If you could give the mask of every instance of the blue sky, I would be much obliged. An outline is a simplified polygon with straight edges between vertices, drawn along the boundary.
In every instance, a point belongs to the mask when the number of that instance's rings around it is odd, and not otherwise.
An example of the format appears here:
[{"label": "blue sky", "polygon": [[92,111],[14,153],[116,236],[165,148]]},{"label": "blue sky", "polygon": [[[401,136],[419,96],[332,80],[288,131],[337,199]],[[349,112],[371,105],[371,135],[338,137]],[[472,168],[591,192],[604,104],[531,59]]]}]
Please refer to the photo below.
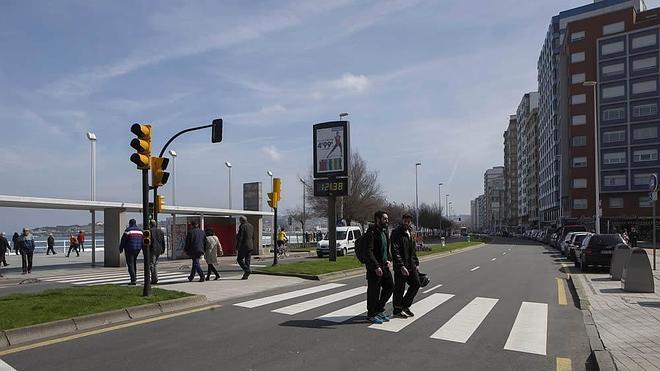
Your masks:
[{"label": "blue sky", "polygon": [[[389,200],[414,203],[414,163],[420,160],[420,201],[437,202],[439,181],[444,183],[442,194],[449,193],[457,213],[469,213],[469,200],[482,193],[484,170],[502,163],[502,134],[523,93],[536,89],[536,60],[551,16],[564,9],[586,4],[586,0],[533,1],[323,1],[17,1],[0,1],[0,103],[0,194],[86,199],[89,195],[89,146],[84,133],[94,131],[98,137],[98,199],[135,202],[140,198],[138,173],[127,158],[131,155],[129,125],[135,122],[152,122],[158,149],[177,130],[222,116],[226,121],[224,143],[212,145],[207,132],[192,134],[177,140],[172,148],[177,151],[177,204],[227,207],[225,161],[233,162],[233,205],[241,205],[240,183],[267,180],[266,169],[283,178],[282,210],[300,205],[302,188],[296,178],[310,170],[312,124],[335,119],[339,112],[350,112],[353,151],[358,151],[378,173]],[[22,225],[63,224],[88,221],[87,213],[4,209],[0,215],[0,230],[13,230]],[[169,199],[169,184],[164,191]]]}]

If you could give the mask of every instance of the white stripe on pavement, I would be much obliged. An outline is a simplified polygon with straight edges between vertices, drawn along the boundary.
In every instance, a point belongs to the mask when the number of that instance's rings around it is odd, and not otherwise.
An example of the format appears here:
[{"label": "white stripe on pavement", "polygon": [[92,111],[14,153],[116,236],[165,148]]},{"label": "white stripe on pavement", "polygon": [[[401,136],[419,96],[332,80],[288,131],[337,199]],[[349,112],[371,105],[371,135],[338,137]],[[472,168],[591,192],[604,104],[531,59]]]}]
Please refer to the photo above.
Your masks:
[{"label": "white stripe on pavement", "polygon": [[547,323],[548,305],[544,303],[523,302],[517,316],[506,343],[504,349],[509,350],[542,355],[546,355],[547,335]]},{"label": "white stripe on pavement", "polygon": [[366,293],[368,287],[364,286],[356,288],[315,299],[295,304],[285,307],[276,309],[271,312],[273,312],[282,314],[293,315],[329,304],[338,301]]},{"label": "white stripe on pavement", "polygon": [[[338,310],[324,315],[316,318],[318,319],[337,323],[341,323],[360,315],[366,313],[367,307],[367,301],[363,301],[356,304]],[[391,303],[393,300],[392,296],[387,303]]]},{"label": "white stripe on pavement", "polygon": [[491,261],[494,261],[498,258],[492,258]]},{"label": "white stripe on pavement", "polygon": [[346,285],[344,284],[331,283],[323,285],[294,291],[262,298],[235,304],[233,305],[248,308],[253,308],[278,302],[311,294],[333,289],[344,286]]},{"label": "white stripe on pavement", "polygon": [[381,324],[374,324],[368,327],[370,328],[392,332],[398,332],[448,300],[452,298],[455,295],[449,294],[436,293],[427,297],[412,305],[410,309],[415,315],[414,317],[410,317],[406,319],[393,318],[388,322]]},{"label": "white stripe on pavement", "polygon": [[2,360],[0,358],[0,371],[15,371],[17,370]]},{"label": "white stripe on pavement", "polygon": [[[125,281],[126,280],[130,280],[129,274],[125,274],[116,278],[98,279],[88,280],[76,282],[71,282],[75,285],[81,285],[98,283],[103,282],[108,283]],[[182,273],[162,273],[158,275],[159,278],[162,277],[168,278],[171,277],[181,277],[183,278],[188,277],[188,274]],[[141,279],[144,278],[142,274]]]},{"label": "white stripe on pavement", "polygon": [[89,280],[104,279],[110,279],[119,277],[123,277],[128,275],[128,272],[120,272],[122,273],[111,274],[107,274],[91,276],[82,277],[78,277],[62,279],[51,279],[48,281],[52,281],[61,283],[65,283],[81,281]]},{"label": "white stripe on pavement", "polygon": [[424,294],[428,293],[438,288],[443,286],[444,285],[441,284],[437,285],[431,288],[426,290],[427,291],[423,291],[423,295]]},{"label": "white stripe on pavement", "polygon": [[471,272],[474,271],[478,270],[480,267],[481,266],[477,266],[475,267],[470,270]]},{"label": "white stripe on pavement", "polygon": [[507,253],[508,252],[504,252],[503,255],[506,255]]},{"label": "white stripe on pavement", "polygon": [[109,275],[113,275],[122,273],[126,273],[128,271],[125,269],[120,270],[122,271],[116,270],[104,272],[85,273],[79,274],[70,274],[66,275],[52,276],[41,277],[38,279],[45,280],[51,280],[68,279],[86,277],[91,277]]},{"label": "white stripe on pavement", "polygon": [[499,299],[477,297],[463,308],[431,336],[431,338],[444,340],[462,343],[466,343],[493,308]]}]

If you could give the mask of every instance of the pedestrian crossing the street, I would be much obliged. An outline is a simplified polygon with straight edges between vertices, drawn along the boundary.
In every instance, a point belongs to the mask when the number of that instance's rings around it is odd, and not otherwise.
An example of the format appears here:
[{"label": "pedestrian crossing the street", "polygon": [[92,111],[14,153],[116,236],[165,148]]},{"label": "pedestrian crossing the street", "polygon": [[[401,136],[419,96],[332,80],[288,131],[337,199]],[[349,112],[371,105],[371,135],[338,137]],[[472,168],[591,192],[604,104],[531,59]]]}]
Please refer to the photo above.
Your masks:
[{"label": "pedestrian crossing the street", "polygon": [[[368,325],[368,329],[396,333],[405,333],[408,328],[415,328],[419,332],[419,325],[429,330],[427,336],[434,341],[444,341],[463,344],[468,343],[487,321],[502,321],[493,317],[491,313],[501,300],[497,298],[476,297],[452,314],[449,320],[442,323],[435,323],[437,317],[433,312],[443,310],[443,304],[458,300],[454,294],[437,292],[428,295],[420,294],[410,309],[415,315],[406,319],[392,318],[388,323]],[[237,303],[233,306],[254,309],[263,307],[273,313],[294,316],[316,311],[312,318],[337,324],[344,323],[366,314],[365,286],[350,288],[344,284],[330,283]],[[544,303],[524,302],[516,305],[517,312],[510,313],[511,318],[515,320],[510,330],[502,336],[503,350],[533,354],[546,356],[547,349],[548,305]],[[325,314],[318,315],[326,306],[333,309]],[[391,297],[388,304],[392,302]]]},{"label": "pedestrian crossing the street", "polygon": [[[80,274],[66,274],[42,277],[38,278],[42,281],[53,282],[65,284],[69,284],[79,286],[90,286],[110,284],[127,284],[129,281],[128,273],[124,270],[107,270],[109,271]],[[188,282],[189,273],[185,272],[159,272],[158,277],[158,283],[170,283]],[[143,282],[143,275],[139,272],[137,281],[138,284]]]}]

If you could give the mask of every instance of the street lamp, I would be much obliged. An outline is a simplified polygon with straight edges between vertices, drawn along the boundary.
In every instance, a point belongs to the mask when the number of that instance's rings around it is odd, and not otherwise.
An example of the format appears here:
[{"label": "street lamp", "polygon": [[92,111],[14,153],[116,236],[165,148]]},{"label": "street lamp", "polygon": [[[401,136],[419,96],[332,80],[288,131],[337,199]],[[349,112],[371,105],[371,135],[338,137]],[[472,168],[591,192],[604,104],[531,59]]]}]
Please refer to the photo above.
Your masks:
[{"label": "street lamp", "polygon": [[420,165],[421,167],[421,162],[417,162],[415,165],[415,198],[416,218],[416,227],[419,231],[419,214],[418,195],[418,169]]},{"label": "street lamp", "polygon": [[343,118],[348,116],[350,114],[346,112],[343,112],[339,114],[339,119],[341,122]]},{"label": "street lamp", "polygon": [[[275,248],[275,243],[272,242],[275,241],[277,232],[274,228],[275,224],[275,218],[273,215],[272,228],[271,226],[272,232],[270,237],[271,239],[271,244],[273,248],[274,250]],[[271,193],[273,192],[273,172],[267,169],[266,174],[270,177]]]},{"label": "street lamp", "polygon": [[[175,150],[170,150],[169,153],[172,158],[172,205],[176,207],[176,160],[177,154]],[[176,213],[172,213],[172,220],[171,233],[172,231],[170,247],[171,258],[173,258],[174,244],[174,227],[176,224]]]},{"label": "street lamp", "polygon": [[303,184],[303,208],[302,223],[301,221],[302,227],[303,247],[303,248],[306,247],[305,230],[306,210],[306,181],[301,177],[299,177],[300,182]]},{"label": "street lamp", "polygon": [[231,172],[232,164],[226,160],[225,165],[228,169],[228,203],[229,209],[232,209],[231,189]]},{"label": "street lamp", "polygon": [[[91,201],[96,201],[96,142],[97,138],[94,132],[87,132],[87,138],[90,142],[91,152],[90,160],[91,166],[91,195]],[[96,249],[96,216],[95,209],[90,210],[91,214],[92,230],[92,266],[95,266],[96,261],[95,257]]]},{"label": "street lamp", "polygon": [[600,234],[600,205],[599,182],[599,164],[598,127],[597,97],[598,99],[597,90],[597,81],[584,81],[583,86],[593,88],[594,128],[594,155],[595,161],[594,165],[595,183],[595,230],[596,234]]},{"label": "street lamp", "polygon": [[[344,198],[346,198],[342,196],[341,198],[340,196],[340,220],[344,221]],[[349,116],[349,113],[347,112],[343,112],[339,113],[339,120],[342,121],[345,117]]]},{"label": "street lamp", "polygon": [[438,186],[438,207],[440,214],[440,228],[442,234],[442,214],[441,191],[441,187],[443,184],[444,183],[439,183]]}]

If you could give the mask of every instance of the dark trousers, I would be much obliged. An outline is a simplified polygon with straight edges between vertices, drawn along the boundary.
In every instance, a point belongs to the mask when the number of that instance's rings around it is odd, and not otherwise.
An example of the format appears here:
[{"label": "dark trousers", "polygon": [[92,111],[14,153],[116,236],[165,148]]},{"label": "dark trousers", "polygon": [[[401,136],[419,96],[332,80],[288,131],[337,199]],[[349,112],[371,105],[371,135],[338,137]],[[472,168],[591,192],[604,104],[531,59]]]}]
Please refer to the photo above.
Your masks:
[{"label": "dark trousers", "polygon": [[51,252],[55,255],[56,253],[53,246],[51,245],[47,247],[47,255],[49,255],[51,251],[53,251]]},{"label": "dark trousers", "polygon": [[80,242],[79,244],[80,248],[80,251],[84,251],[84,242]]},{"label": "dark trousers", "polygon": [[[418,293],[420,286],[420,282],[418,273],[416,269],[414,268],[409,269],[409,275],[405,276],[399,271],[395,271],[394,275],[395,279],[394,293],[393,302],[394,312],[400,312],[404,309],[409,308],[412,304],[417,293]],[[404,296],[404,292],[406,287],[406,283],[409,287]]]},{"label": "dark trousers", "polygon": [[4,264],[3,265],[3,266],[7,266],[8,265],[6,261],[6,253],[4,252],[3,251],[0,255],[0,263]]},{"label": "dark trousers", "polygon": [[137,279],[136,274],[137,260],[138,254],[139,256],[139,251],[134,252],[126,251],[125,249],[125,257],[129,275],[131,283],[135,283]]},{"label": "dark trousers", "polygon": [[251,259],[251,251],[247,250],[238,250],[237,262],[241,268],[242,268],[245,273],[251,273],[250,263]]},{"label": "dark trousers", "polygon": [[66,255],[66,257],[69,257],[72,250],[74,250],[76,252],[77,256],[79,256],[79,252],[78,245],[70,245],[70,246]]},{"label": "dark trousers", "polygon": [[386,303],[392,295],[394,284],[391,272],[386,266],[385,268],[381,268],[383,271],[383,275],[379,278],[373,269],[368,270],[366,276],[368,285],[367,294],[367,305],[368,317],[372,317],[379,313],[384,312]]},{"label": "dark trousers", "polygon": [[150,277],[151,283],[157,283],[158,281],[157,269],[158,263],[159,255],[152,252],[150,255],[150,265],[149,263],[150,271]]},{"label": "dark trousers", "polygon": [[33,252],[27,251],[20,251],[22,260],[22,269],[23,273],[30,272],[31,272],[32,267],[33,263]]},{"label": "dark trousers", "polygon": [[191,272],[189,278],[191,280],[193,279],[196,273],[200,276],[200,280],[204,280],[204,273],[200,265],[200,256],[194,256],[196,257],[192,257],[192,263]]},{"label": "dark trousers", "polygon": [[210,278],[211,272],[213,272],[217,278],[218,276],[219,278],[219,274],[217,270],[214,265],[209,263],[208,266],[206,278],[207,280]]}]

